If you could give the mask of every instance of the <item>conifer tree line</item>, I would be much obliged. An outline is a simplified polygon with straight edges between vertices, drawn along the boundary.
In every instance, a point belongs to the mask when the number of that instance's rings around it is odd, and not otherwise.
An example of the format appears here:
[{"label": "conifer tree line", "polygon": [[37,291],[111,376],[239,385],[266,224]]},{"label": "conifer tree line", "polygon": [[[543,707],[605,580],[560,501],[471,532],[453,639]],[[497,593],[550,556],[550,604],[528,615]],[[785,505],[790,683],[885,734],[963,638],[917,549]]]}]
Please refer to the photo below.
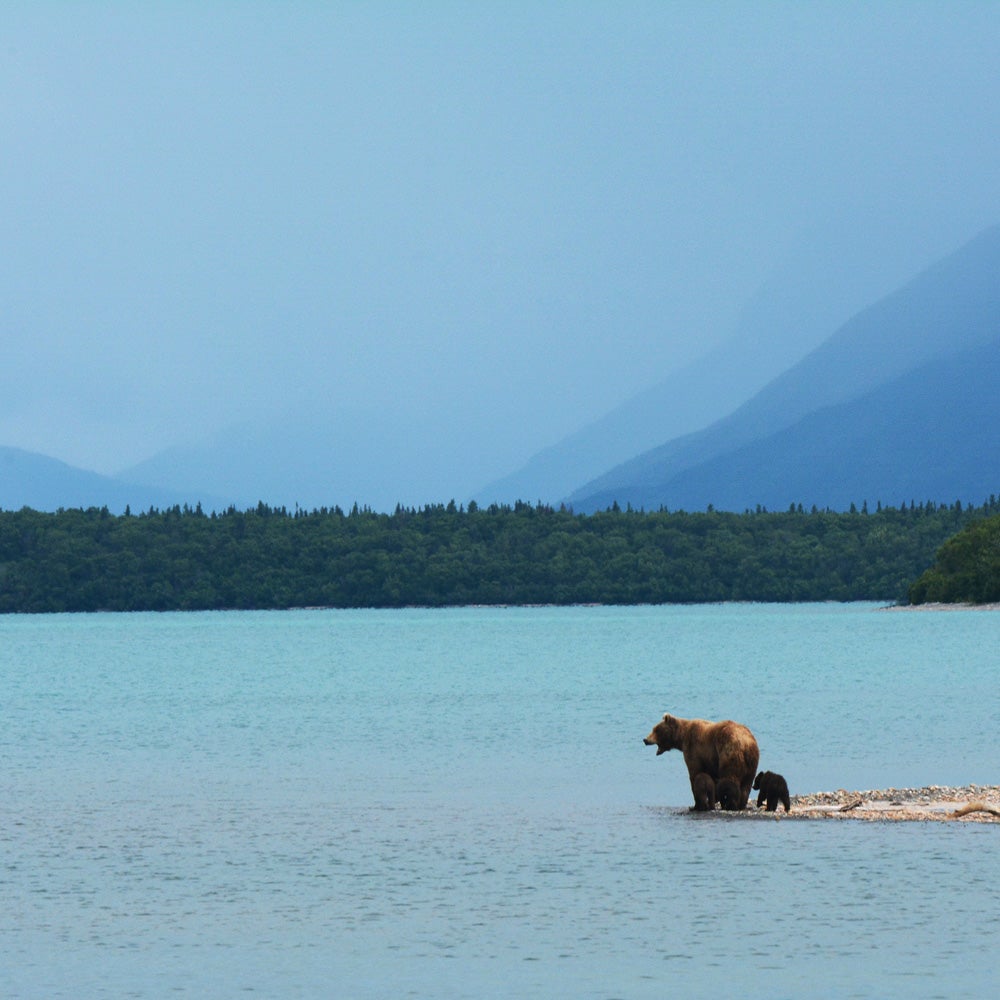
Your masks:
[{"label": "conifer tree line", "polygon": [[106,508],[0,511],[0,612],[38,612],[438,606],[481,604],[622,604],[739,601],[906,601],[910,585],[930,566],[944,542],[968,526],[1000,512],[1000,501],[992,497],[981,506],[929,502],[853,507],[845,513],[793,505],[786,511],[705,512],[610,510],[588,515],[540,504],[398,507],[391,515],[357,507],[291,511],[267,506],[207,514],[198,506],[113,515]]}]

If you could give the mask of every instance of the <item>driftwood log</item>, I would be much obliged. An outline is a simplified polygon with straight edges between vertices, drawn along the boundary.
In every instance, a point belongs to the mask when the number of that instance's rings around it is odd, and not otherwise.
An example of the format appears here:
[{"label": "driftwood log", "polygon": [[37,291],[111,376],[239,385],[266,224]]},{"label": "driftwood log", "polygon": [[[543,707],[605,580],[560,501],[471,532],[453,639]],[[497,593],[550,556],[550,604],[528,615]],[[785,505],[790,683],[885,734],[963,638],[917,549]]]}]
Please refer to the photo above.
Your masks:
[{"label": "driftwood log", "polygon": [[983,801],[972,801],[960,807],[950,814],[950,818],[958,818],[965,815],[976,812],[985,812],[994,815],[1000,816],[1000,809]]}]

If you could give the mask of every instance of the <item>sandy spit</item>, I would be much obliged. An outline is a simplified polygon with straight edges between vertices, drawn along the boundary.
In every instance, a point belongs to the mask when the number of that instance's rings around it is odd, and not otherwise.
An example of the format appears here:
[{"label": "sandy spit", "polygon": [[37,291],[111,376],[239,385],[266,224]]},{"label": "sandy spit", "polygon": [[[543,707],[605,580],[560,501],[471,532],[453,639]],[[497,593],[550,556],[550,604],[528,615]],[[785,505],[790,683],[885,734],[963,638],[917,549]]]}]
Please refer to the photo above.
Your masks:
[{"label": "sandy spit", "polygon": [[[859,791],[841,790],[791,796],[791,813],[786,814],[781,806],[773,814],[757,808],[752,797],[747,809],[741,812],[720,812],[692,815],[725,817],[734,819],[793,820],[840,820],[897,822],[902,821],[950,821],[960,823],[1000,823],[1000,785],[936,786],[932,785],[919,788],[891,788]],[[956,812],[971,806],[970,810],[956,816]]]},{"label": "sandy spit", "polygon": [[878,609],[884,611],[927,612],[958,611],[1000,611],[1000,603],[969,604],[965,603],[926,603],[917,605],[893,605]]}]

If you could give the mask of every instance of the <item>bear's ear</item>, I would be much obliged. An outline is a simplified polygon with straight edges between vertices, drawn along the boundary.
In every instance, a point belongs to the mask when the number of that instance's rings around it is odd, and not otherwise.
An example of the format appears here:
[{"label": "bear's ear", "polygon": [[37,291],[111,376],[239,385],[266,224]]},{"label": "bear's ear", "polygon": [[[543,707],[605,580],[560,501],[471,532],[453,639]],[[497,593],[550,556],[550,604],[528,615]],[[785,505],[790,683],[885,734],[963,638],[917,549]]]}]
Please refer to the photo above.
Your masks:
[{"label": "bear's ear", "polygon": [[663,717],[663,722],[667,722],[671,720],[671,716],[669,713],[665,713]]}]

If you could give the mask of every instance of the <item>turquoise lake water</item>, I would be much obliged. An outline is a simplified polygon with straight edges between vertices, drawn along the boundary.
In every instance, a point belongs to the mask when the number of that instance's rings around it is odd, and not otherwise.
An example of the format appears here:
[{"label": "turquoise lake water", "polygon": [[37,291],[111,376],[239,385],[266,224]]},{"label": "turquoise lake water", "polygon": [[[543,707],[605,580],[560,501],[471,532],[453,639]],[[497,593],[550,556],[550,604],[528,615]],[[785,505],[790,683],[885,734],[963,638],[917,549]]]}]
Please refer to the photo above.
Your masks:
[{"label": "turquoise lake water", "polygon": [[640,742],[663,713],[744,721],[758,735],[762,767],[784,773],[793,792],[1000,782],[1000,613],[903,613],[868,605],[716,606],[18,616],[0,617],[0,998],[168,997],[660,998],[670,994],[781,997],[992,997],[1000,958],[1000,827],[994,825],[739,821],[689,815],[690,790],[680,754],[657,755]]}]

